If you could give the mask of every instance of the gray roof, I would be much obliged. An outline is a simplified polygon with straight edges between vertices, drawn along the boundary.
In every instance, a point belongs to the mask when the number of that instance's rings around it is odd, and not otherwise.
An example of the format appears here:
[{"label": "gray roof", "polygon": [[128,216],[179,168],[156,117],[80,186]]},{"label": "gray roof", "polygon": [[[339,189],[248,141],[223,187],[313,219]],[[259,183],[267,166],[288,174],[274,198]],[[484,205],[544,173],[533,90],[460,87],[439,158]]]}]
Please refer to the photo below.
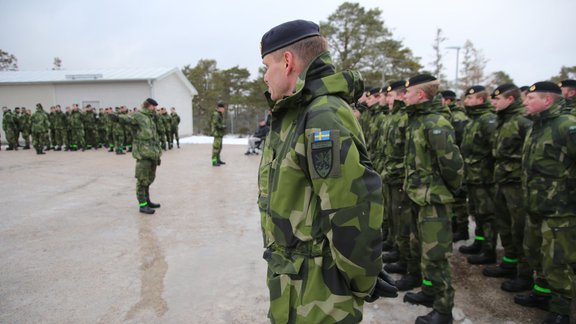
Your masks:
[{"label": "gray roof", "polygon": [[197,94],[196,90],[185,77],[178,68],[122,68],[120,69],[97,69],[75,70],[56,70],[34,71],[0,71],[0,84],[8,85],[50,83],[67,83],[90,82],[138,81],[153,80],[161,79],[173,73],[177,73],[178,77],[183,81],[193,94]]}]

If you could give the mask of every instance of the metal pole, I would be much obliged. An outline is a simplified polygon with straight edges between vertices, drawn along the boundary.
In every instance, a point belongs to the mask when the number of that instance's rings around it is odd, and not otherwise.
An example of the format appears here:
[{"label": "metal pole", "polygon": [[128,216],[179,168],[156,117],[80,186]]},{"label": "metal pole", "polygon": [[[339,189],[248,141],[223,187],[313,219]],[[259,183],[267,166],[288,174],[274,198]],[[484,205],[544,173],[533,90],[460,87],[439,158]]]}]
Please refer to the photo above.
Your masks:
[{"label": "metal pole", "polygon": [[455,89],[454,89],[456,94],[458,95],[458,77],[459,59],[459,52],[461,47],[457,46],[450,46],[452,47],[447,47],[447,49],[455,49],[456,51],[456,63],[455,82],[455,86],[454,84]]}]

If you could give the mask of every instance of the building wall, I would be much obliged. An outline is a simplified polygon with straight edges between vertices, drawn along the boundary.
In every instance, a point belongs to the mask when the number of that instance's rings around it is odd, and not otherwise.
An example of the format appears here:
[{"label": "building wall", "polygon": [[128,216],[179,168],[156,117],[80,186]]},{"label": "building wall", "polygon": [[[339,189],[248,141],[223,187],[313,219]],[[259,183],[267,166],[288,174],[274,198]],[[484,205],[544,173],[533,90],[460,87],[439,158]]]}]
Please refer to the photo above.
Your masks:
[{"label": "building wall", "polygon": [[59,104],[64,108],[74,103],[78,104],[82,107],[89,103],[97,108],[126,106],[130,109],[134,107],[140,107],[141,103],[149,96],[150,90],[148,84],[142,81],[136,81],[132,82],[117,82],[95,83],[85,83],[55,84],[55,101],[49,105]]},{"label": "building wall", "polygon": [[188,136],[192,135],[193,116],[192,111],[192,97],[188,89],[183,85],[181,81],[174,72],[166,77],[155,81],[153,88],[153,93],[150,95],[159,102],[159,108],[164,107],[169,111],[171,107],[174,107],[181,119],[179,127],[179,136]]}]

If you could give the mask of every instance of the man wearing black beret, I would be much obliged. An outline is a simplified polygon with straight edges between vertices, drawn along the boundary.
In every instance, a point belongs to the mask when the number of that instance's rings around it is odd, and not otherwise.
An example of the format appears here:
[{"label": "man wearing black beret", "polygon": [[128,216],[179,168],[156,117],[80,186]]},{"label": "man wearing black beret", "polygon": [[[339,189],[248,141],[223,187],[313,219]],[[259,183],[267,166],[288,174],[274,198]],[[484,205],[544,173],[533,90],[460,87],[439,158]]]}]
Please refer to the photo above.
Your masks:
[{"label": "man wearing black beret", "polygon": [[496,262],[496,242],[497,238],[493,197],[494,197],[494,185],[493,178],[494,160],[492,154],[493,136],[497,126],[497,120],[493,107],[488,100],[489,94],[484,86],[478,85],[468,88],[465,92],[464,103],[470,120],[463,134],[461,149],[465,164],[465,181],[467,186],[470,209],[476,223],[475,239],[472,245],[459,247],[459,252],[473,254],[466,259],[472,264],[488,264]]},{"label": "man wearing black beret", "polygon": [[134,134],[134,145],[132,154],[136,161],[136,165],[135,176],[137,180],[136,190],[136,194],[139,205],[139,212],[147,214],[154,214],[156,208],[160,208],[160,204],[153,203],[150,199],[149,187],[155,179],[157,166],[160,166],[162,151],[154,117],[155,111],[158,104],[155,99],[149,98],[143,102],[142,107],[139,111],[133,114],[110,114],[109,118],[116,122],[119,122],[128,126]]},{"label": "man wearing black beret", "polygon": [[576,116],[576,80],[571,79],[567,79],[562,81],[558,84],[561,89],[563,97],[566,101],[565,110],[570,113]]},{"label": "man wearing black beret", "polygon": [[464,172],[464,166],[460,152],[455,142],[454,130],[450,123],[443,115],[444,108],[438,97],[439,80],[429,74],[421,74],[411,78],[405,83],[406,91],[404,98],[408,119],[406,127],[406,152],[404,163],[406,176],[403,185],[403,189],[411,200],[410,206],[412,227],[411,244],[413,248],[408,263],[408,274],[396,282],[397,286],[403,290],[413,289],[422,285],[422,289],[419,293],[407,292],[403,301],[433,308],[428,314],[417,318],[416,324],[435,323],[453,323],[452,310],[454,303],[454,290],[451,284],[451,268],[448,259],[452,250],[451,205],[454,201],[454,193],[460,189]]},{"label": "man wearing black beret", "polygon": [[[562,112],[564,102],[561,89],[557,84],[550,82],[537,82],[530,87],[524,103],[529,116],[533,121],[533,127],[527,136],[522,158],[522,182],[528,216],[528,223],[533,225],[526,228],[526,236],[524,240],[525,252],[530,261],[537,264],[540,256],[543,270],[551,290],[549,301],[533,292],[528,297],[539,297],[543,305],[548,307],[549,313],[543,323],[570,323],[570,314],[574,321],[574,312],[570,313],[570,304],[576,297],[574,284],[576,277],[574,266],[576,262],[576,182],[576,117]],[[525,300],[527,296],[517,296],[514,301]]]},{"label": "man wearing black beret", "polygon": [[389,284],[392,280],[387,274],[381,273],[382,223],[383,212],[381,180],[369,161],[363,135],[349,105],[360,97],[364,88],[360,74],[355,71],[336,72],[329,53],[326,39],[321,36],[318,24],[309,21],[295,20],[274,27],[263,36],[261,42],[261,55],[266,69],[264,80],[269,88],[266,94],[271,110],[271,125],[262,155],[259,174],[259,205],[265,247],[264,258],[268,263],[267,282],[270,293],[269,317],[273,323],[356,323],[361,321],[364,301],[373,301],[380,297],[396,297],[397,289]]}]

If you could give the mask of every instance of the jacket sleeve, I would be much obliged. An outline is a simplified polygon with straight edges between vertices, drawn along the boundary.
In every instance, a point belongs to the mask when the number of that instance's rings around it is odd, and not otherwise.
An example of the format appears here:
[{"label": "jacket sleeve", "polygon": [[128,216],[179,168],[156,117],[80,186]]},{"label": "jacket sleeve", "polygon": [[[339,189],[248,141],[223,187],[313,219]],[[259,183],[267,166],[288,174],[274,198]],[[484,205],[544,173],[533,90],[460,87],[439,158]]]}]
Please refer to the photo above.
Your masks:
[{"label": "jacket sleeve", "polygon": [[426,132],[427,139],[434,156],[439,167],[440,176],[449,189],[452,193],[461,187],[464,175],[464,163],[459,149],[456,143],[454,130],[448,121],[440,119],[437,124],[427,129]]},{"label": "jacket sleeve", "polygon": [[373,289],[377,276],[382,266],[381,253],[382,235],[381,231],[383,212],[383,200],[380,176],[372,169],[367,154],[364,141],[359,128],[350,109],[346,106],[346,110],[338,109],[338,115],[330,113],[320,114],[307,124],[305,141],[307,160],[307,167],[315,194],[320,200],[320,217],[323,231],[329,243],[330,250],[336,266],[354,295],[364,298]]}]

